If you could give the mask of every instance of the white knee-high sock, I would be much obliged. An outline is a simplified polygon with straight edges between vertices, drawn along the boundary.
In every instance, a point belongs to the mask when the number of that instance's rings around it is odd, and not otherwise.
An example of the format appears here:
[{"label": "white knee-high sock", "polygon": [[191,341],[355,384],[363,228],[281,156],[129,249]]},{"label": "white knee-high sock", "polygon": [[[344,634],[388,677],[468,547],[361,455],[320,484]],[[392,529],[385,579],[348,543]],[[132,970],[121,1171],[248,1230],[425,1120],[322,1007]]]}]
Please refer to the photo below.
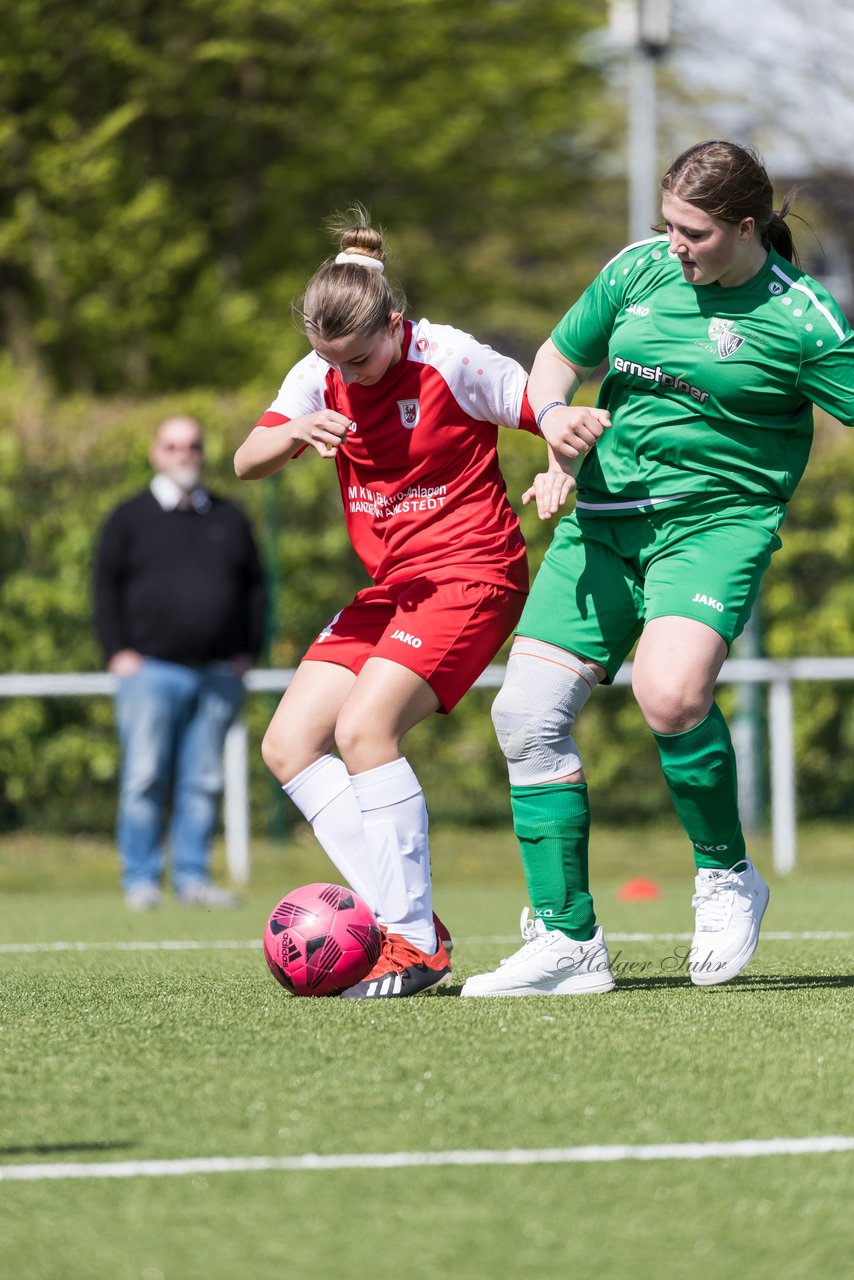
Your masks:
[{"label": "white knee-high sock", "polygon": [[351,783],[362,814],[364,830],[379,899],[379,913],[391,933],[401,934],[423,951],[433,954],[438,946],[433,922],[432,893],[427,812],[422,790],[411,767],[404,757],[390,763],[352,776]]},{"label": "white knee-high sock", "polygon": [[344,764],[339,758],[329,755],[319,759],[282,787],[310,824],[318,841],[343,878],[375,913],[379,915],[379,897],[366,841],[361,811]]}]

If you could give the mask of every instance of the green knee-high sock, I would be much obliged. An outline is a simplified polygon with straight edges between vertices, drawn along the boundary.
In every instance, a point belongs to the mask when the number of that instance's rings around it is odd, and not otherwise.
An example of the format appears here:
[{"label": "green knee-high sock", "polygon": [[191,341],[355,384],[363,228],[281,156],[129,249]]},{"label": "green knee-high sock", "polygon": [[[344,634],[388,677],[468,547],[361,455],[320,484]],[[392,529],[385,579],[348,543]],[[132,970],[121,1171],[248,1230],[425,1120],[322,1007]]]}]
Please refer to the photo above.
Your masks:
[{"label": "green knee-high sock", "polygon": [[595,925],[595,917],[588,879],[588,851],[590,811],[586,784],[567,784],[562,783],[525,786],[512,785],[510,789],[515,832],[519,842],[528,892],[536,917],[543,919],[549,929],[558,929],[574,939],[584,941],[591,939]]},{"label": "green knee-high sock", "polygon": [[663,771],[676,812],[693,846],[696,867],[718,869],[730,867],[745,857],[745,843],[738,812],[736,763],[728,725],[714,702],[708,715],[693,728],[678,734],[663,734],[653,731],[658,746]]}]

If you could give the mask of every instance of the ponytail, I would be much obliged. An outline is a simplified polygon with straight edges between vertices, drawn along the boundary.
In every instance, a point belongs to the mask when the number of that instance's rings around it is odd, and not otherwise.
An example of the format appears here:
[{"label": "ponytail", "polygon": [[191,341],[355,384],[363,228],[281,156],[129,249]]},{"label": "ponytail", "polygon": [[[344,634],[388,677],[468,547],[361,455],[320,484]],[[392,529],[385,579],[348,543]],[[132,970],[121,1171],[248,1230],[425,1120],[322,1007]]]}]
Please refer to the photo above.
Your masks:
[{"label": "ponytail", "polygon": [[800,265],[791,230],[786,221],[790,211],[791,193],[784,200],[780,210],[773,211],[769,222],[764,232],[764,238],[774,250],[787,260],[800,267]]}]

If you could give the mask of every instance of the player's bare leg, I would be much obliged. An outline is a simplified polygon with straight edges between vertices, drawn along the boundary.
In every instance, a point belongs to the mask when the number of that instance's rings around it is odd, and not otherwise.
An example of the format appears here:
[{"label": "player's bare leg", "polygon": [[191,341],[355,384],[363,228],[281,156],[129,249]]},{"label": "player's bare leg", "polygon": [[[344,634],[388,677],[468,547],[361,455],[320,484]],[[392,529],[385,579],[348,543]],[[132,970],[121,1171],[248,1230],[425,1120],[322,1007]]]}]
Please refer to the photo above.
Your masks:
[{"label": "player's bare leg", "polygon": [[353,672],[337,664],[304,660],[297,670],[270,723],[262,745],[263,759],[308,822],[320,844],[339,872],[342,883],[349,884],[377,915],[381,907],[365,842],[362,817],[345,765],[335,753],[335,727],[340,711],[357,680]]},{"label": "player's bare leg", "polygon": [[667,616],[650,620],[641,635],[632,667],[632,686],[634,695],[649,726],[655,733],[676,734],[690,729],[707,715],[713,703],[715,684],[727,653],[727,644],[721,635],[710,627],[691,618]]},{"label": "player's bare leg", "polygon": [[342,708],[356,683],[356,675],[345,667],[325,662],[303,661],[297,669],[270,722],[262,743],[262,756],[269,769],[284,786],[304,770],[334,749],[336,724]]},{"label": "player's bare leg", "polygon": [[667,616],[651,620],[643,631],[633,668],[633,688],[639,704],[655,736],[675,810],[693,846],[696,873],[694,901],[696,920],[689,970],[694,985],[714,985],[731,980],[744,969],[756,949],[761,921],[769,898],[768,886],[747,855],[739,816],[735,757],[727,725],[714,700],[714,686],[727,652],[726,642],[714,629],[693,619]]},{"label": "player's bare leg", "polygon": [[408,669],[385,659],[371,658],[358,676],[334,663],[303,661],[274,715],[262,746],[265,761],[311,824],[317,838],[343,877],[387,925],[384,963],[394,950],[395,976],[388,984],[397,996],[443,984],[451,978],[447,954],[436,935],[450,943],[448,932],[433,916],[426,809],[419,783],[401,752],[401,741],[410,728],[437,710],[439,701],[426,681]]},{"label": "player's bare leg", "polygon": [[339,715],[336,731],[337,746],[350,773],[351,783],[362,813],[365,836],[387,933],[380,961],[366,979],[344,995],[348,998],[399,997],[433,990],[450,982],[451,972],[447,951],[437,935],[433,911],[427,810],[420,784],[400,748],[407,731],[439,709],[439,701],[428,682],[408,668],[384,658],[368,659]]}]

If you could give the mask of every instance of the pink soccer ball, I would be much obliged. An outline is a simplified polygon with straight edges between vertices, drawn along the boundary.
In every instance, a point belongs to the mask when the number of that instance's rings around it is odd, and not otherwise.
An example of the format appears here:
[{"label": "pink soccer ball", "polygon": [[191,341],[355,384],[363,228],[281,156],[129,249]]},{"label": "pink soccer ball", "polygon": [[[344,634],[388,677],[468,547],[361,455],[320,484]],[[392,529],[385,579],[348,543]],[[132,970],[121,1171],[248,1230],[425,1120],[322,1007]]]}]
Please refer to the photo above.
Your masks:
[{"label": "pink soccer ball", "polygon": [[334,996],[361,981],[374,966],[380,954],[381,932],[373,912],[364,901],[350,889],[336,884],[317,882],[295,889],[279,902],[266,924],[263,941],[266,962],[275,979],[290,993],[299,996]]}]

